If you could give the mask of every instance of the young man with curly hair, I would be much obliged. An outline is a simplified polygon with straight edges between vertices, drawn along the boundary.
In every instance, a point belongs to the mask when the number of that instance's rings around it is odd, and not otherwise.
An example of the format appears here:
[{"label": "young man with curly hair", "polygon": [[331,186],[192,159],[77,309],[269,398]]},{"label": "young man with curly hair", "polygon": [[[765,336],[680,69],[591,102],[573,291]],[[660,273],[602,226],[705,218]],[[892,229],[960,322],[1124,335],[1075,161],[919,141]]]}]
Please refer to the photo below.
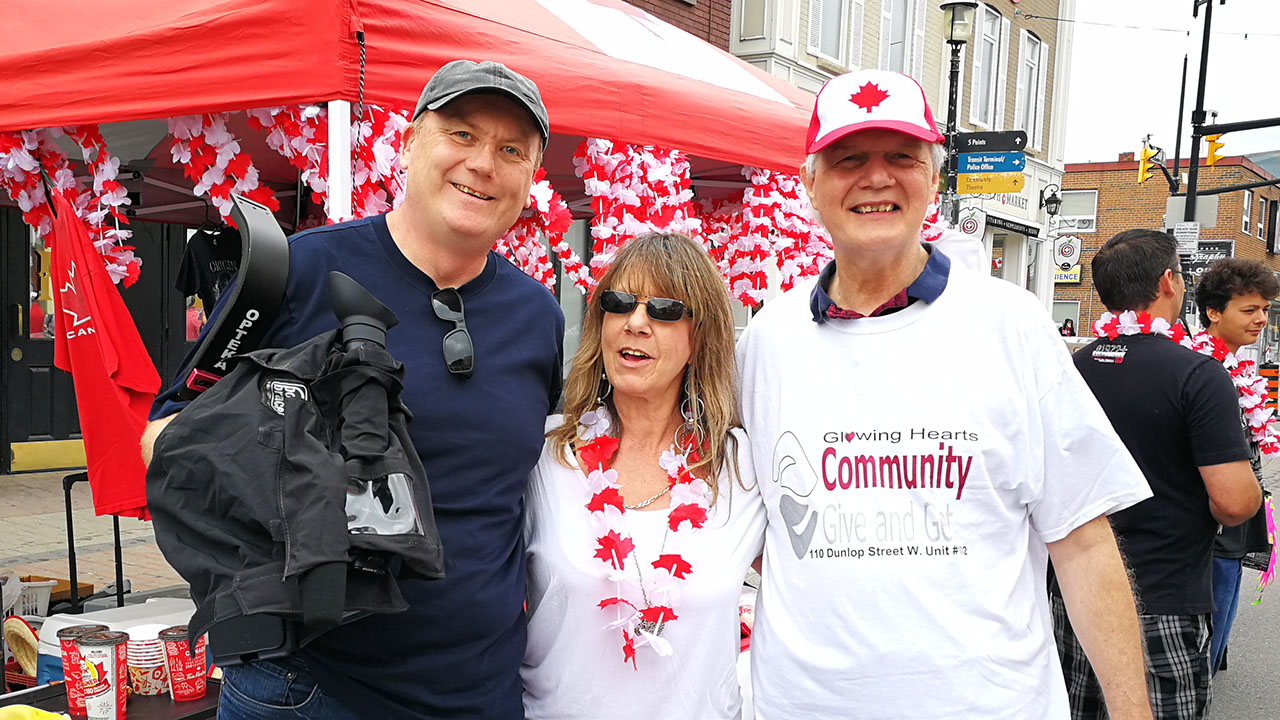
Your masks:
[{"label": "young man with curly hair", "polygon": [[[1228,258],[1217,262],[1202,276],[1194,294],[1201,322],[1214,344],[1229,353],[1223,360],[1238,388],[1259,382],[1254,363],[1236,358],[1239,348],[1255,343],[1267,325],[1271,301],[1280,295],[1280,283],[1270,269],[1258,262],[1237,258]],[[1214,547],[1212,586],[1215,606],[1212,616],[1211,669],[1215,674],[1224,663],[1227,641],[1236,612],[1241,581],[1243,557],[1251,553],[1269,550],[1264,516],[1260,514],[1240,525],[1220,528]],[[1249,417],[1242,413],[1241,420],[1252,455],[1251,464],[1255,476],[1261,484],[1261,454],[1277,451],[1271,443],[1260,450],[1258,431],[1266,440],[1267,418],[1258,415],[1252,423],[1260,428],[1252,429]]]}]

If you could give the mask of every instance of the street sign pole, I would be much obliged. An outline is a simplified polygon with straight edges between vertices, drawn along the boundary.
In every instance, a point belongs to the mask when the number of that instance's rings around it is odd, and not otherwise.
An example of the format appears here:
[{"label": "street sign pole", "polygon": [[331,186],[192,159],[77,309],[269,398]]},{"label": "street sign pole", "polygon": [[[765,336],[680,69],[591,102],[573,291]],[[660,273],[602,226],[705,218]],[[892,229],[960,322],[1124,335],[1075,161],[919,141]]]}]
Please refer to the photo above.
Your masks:
[{"label": "street sign pole", "polygon": [[1203,33],[1196,106],[1192,113],[1191,121],[1193,128],[1189,160],[1189,169],[1184,216],[1184,222],[1193,222],[1196,218],[1195,213],[1198,176],[1198,170],[1200,162],[1200,138],[1206,115],[1204,103],[1213,1],[1205,3],[1206,16]]}]

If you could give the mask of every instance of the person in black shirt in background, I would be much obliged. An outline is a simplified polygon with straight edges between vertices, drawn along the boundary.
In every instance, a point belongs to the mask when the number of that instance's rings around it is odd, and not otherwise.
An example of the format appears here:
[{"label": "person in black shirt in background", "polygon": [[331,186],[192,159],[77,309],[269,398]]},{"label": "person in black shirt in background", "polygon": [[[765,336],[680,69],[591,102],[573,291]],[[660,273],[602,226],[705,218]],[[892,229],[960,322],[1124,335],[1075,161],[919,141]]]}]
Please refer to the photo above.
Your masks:
[{"label": "person in black shirt in background", "polygon": [[[1197,720],[1206,716],[1210,701],[1211,552],[1219,523],[1233,527],[1254,515],[1262,499],[1248,461],[1251,454],[1239,429],[1238,399],[1230,377],[1217,361],[1171,342],[1171,322],[1177,317],[1185,291],[1174,239],[1166,233],[1129,229],[1108,240],[1092,261],[1095,286],[1108,311],[1094,327],[1100,338],[1075,352],[1074,362],[1147,479],[1155,496],[1110,516],[1133,576],[1147,653],[1148,690],[1156,719]],[[1074,719],[1106,717],[1098,685],[1068,622],[1057,587],[1051,587],[1055,628]]]},{"label": "person in black shirt in background", "polygon": [[[1226,258],[1215,263],[1203,274],[1196,288],[1195,298],[1201,320],[1218,351],[1215,355],[1232,374],[1237,385],[1256,382],[1258,378],[1254,364],[1240,362],[1236,355],[1241,347],[1255,343],[1268,321],[1270,302],[1280,294],[1280,284],[1271,270],[1258,262],[1237,258]],[[1269,552],[1265,516],[1260,512],[1241,525],[1221,528],[1214,545],[1213,588],[1215,607],[1212,618],[1211,667],[1215,674],[1224,664],[1227,642],[1238,604],[1243,557],[1252,552]],[[1259,419],[1256,430],[1250,427],[1249,421],[1242,413],[1240,419],[1251,453],[1251,468],[1261,485],[1261,454],[1257,434],[1267,435],[1266,419]],[[1222,349],[1229,354],[1220,358]]]}]

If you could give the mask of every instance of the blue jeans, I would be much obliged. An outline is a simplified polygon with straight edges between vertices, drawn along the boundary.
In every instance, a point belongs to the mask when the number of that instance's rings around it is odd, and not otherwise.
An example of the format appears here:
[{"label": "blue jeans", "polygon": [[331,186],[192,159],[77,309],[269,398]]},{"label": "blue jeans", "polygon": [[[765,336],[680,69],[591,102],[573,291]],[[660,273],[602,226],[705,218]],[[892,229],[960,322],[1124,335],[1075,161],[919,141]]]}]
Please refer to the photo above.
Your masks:
[{"label": "blue jeans", "polygon": [[294,656],[272,660],[261,660],[246,664],[223,668],[223,681],[218,712],[218,720],[271,720],[305,718],[317,720],[357,720],[357,716],[319,689],[304,661]]},{"label": "blue jeans", "polygon": [[1212,617],[1211,658],[1211,669],[1215,674],[1219,667],[1226,648],[1228,637],[1237,611],[1242,573],[1241,559],[1234,559],[1214,557],[1213,562],[1212,590],[1215,607]]}]

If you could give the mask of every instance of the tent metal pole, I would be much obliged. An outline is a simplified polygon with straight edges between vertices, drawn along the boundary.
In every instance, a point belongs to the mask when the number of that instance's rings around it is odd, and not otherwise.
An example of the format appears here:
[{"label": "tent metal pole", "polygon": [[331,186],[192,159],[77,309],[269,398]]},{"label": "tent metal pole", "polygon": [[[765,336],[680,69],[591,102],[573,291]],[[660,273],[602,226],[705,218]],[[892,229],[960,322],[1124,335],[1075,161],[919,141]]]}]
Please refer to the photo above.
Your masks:
[{"label": "tent metal pole", "polygon": [[328,217],[335,222],[350,218],[352,214],[352,169],[351,146],[351,105],[348,101],[334,100],[328,102],[328,161],[329,165],[328,186]]}]

